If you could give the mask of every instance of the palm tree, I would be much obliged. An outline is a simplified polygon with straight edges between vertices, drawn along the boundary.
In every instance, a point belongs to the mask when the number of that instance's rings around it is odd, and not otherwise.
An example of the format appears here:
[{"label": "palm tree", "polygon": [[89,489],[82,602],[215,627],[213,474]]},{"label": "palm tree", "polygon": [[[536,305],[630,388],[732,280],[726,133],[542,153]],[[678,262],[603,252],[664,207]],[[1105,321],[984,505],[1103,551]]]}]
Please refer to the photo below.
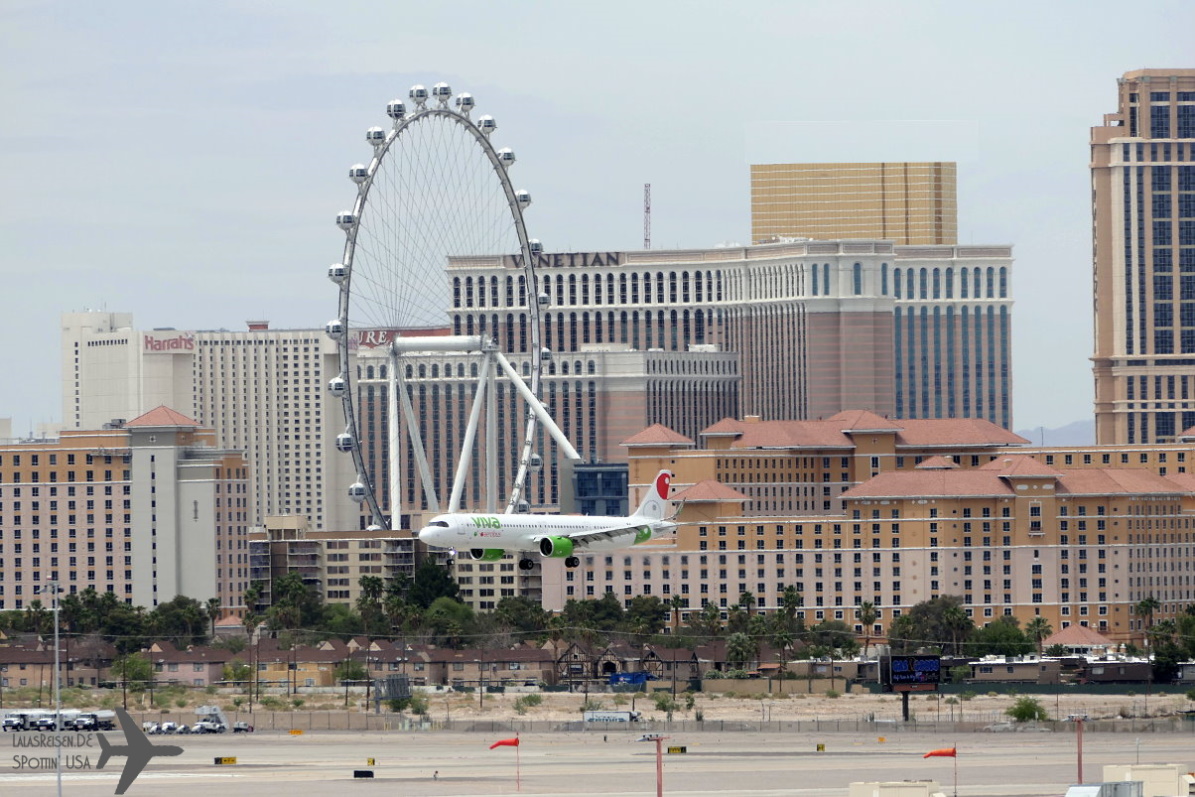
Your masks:
[{"label": "palm tree", "polygon": [[956,655],[961,654],[961,645],[960,634],[968,629],[972,624],[971,619],[967,616],[965,611],[960,605],[952,603],[942,611],[942,621],[951,636],[952,648],[951,652]]},{"label": "palm tree", "polygon": [[205,606],[207,614],[211,624],[211,636],[214,640],[216,636],[216,624],[221,606],[221,601],[219,597],[208,598]]},{"label": "palm tree", "polygon": [[861,602],[857,610],[857,616],[862,627],[864,639],[864,658],[866,660],[873,626],[877,618],[878,614],[874,603],[867,601]]},{"label": "palm tree", "polygon": [[757,601],[754,595],[749,591],[743,591],[740,596],[738,604],[744,609],[749,618]]},{"label": "palm tree", "polygon": [[669,603],[673,616],[673,634],[678,633],[679,629],[680,617],[681,611],[684,606],[684,599],[679,595],[675,595],[670,599]]},{"label": "palm tree", "polygon": [[1148,638],[1148,632],[1153,624],[1153,614],[1161,607],[1160,603],[1152,594],[1136,604],[1132,609],[1133,613],[1140,617],[1144,618],[1144,629]]},{"label": "palm tree", "polygon": [[733,669],[745,669],[748,663],[753,662],[758,655],[758,645],[747,633],[733,633],[727,639],[726,656],[728,665],[739,665]]},{"label": "palm tree", "polygon": [[1053,632],[1052,626],[1044,617],[1036,616],[1026,624],[1025,633],[1034,639],[1038,650],[1038,656],[1041,657],[1043,640],[1051,635]]}]

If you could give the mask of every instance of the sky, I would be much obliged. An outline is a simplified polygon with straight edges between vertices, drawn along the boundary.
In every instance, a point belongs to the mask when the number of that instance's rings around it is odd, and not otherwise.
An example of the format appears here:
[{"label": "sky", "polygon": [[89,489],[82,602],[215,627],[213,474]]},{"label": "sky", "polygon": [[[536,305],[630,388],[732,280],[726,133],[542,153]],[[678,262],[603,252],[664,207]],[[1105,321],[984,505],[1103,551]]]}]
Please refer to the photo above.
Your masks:
[{"label": "sky", "polygon": [[652,248],[703,247],[750,240],[749,165],[754,162],[813,162],[839,155],[841,138],[808,136],[809,129],[941,121],[967,138],[944,147],[958,162],[959,243],[1014,245],[1014,427],[1056,427],[1090,418],[1092,333],[1089,130],[1116,108],[1116,79],[1129,69],[1195,67],[1195,4],[1187,0],[1143,0],[1129,7],[1103,0],[987,3],[845,0],[527,2],[319,2],[266,0],[90,3],[7,0],[0,9],[0,265],[7,276],[0,307],[15,336],[2,352],[8,386],[0,395],[0,417],[12,417],[14,435],[61,421],[59,317],[64,312],[99,309],[133,313],[136,328],[243,329],[247,319],[268,319],[274,328],[318,328],[336,314],[336,293],[325,272],[341,255],[344,237],[333,219],[356,195],[346,168],[369,158],[364,129],[388,125],[384,105],[416,84],[448,83],[498,120],[495,144],[514,148],[513,181],[533,194],[527,228],[550,251],[616,251],[642,248],[644,183],[652,183]]}]

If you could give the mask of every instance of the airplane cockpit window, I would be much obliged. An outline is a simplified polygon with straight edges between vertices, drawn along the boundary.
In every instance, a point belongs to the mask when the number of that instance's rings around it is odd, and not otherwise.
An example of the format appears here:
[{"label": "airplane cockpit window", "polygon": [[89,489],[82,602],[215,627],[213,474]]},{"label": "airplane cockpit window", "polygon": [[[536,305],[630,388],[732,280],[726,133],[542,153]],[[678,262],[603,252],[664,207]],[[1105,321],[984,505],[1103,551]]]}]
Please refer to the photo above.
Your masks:
[{"label": "airplane cockpit window", "polygon": [[450,524],[446,521],[440,520],[434,520],[429,523],[429,526],[435,527],[439,527],[448,528]]}]

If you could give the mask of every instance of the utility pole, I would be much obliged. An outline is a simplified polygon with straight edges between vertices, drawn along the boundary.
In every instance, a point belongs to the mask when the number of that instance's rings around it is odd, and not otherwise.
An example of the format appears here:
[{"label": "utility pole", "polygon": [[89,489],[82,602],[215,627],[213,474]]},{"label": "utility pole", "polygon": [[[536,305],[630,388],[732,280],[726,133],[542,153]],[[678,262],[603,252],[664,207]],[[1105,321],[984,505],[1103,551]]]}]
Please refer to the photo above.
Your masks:
[{"label": "utility pole", "polygon": [[58,797],[62,796],[62,761],[61,706],[59,664],[59,604],[58,595],[61,589],[60,585],[53,581],[43,585],[40,592],[50,591],[52,598],[53,621],[54,627],[54,658],[53,689],[55,709],[56,763],[56,771],[57,793]]}]

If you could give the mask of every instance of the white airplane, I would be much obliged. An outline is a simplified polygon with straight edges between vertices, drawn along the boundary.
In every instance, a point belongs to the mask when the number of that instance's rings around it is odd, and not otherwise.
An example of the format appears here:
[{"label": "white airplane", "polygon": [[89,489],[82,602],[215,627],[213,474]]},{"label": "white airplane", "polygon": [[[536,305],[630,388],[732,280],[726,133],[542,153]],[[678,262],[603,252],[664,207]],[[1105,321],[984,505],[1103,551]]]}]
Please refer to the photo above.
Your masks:
[{"label": "white airplane", "polygon": [[126,745],[112,745],[103,733],[97,734],[102,750],[96,769],[103,769],[111,755],[126,756],[126,763],[122,771],[115,794],[122,796],[153,756],[174,756],[182,753],[182,748],[177,746],[158,745],[152,744],[123,708],[117,707],[115,711],[125,736]]},{"label": "white airplane", "polygon": [[[442,514],[436,517],[417,534],[421,541],[432,547],[468,551],[472,559],[483,561],[493,561],[501,558],[507,551],[536,552],[544,557],[565,559],[565,567],[576,568],[580,562],[577,553],[619,549],[639,544],[673,531],[677,525],[668,513],[672,503],[669,498],[671,473],[665,470],[658,473],[638,509],[630,517],[515,514],[488,515],[465,513]],[[534,567],[534,560],[521,557],[519,567],[524,570]]]}]

